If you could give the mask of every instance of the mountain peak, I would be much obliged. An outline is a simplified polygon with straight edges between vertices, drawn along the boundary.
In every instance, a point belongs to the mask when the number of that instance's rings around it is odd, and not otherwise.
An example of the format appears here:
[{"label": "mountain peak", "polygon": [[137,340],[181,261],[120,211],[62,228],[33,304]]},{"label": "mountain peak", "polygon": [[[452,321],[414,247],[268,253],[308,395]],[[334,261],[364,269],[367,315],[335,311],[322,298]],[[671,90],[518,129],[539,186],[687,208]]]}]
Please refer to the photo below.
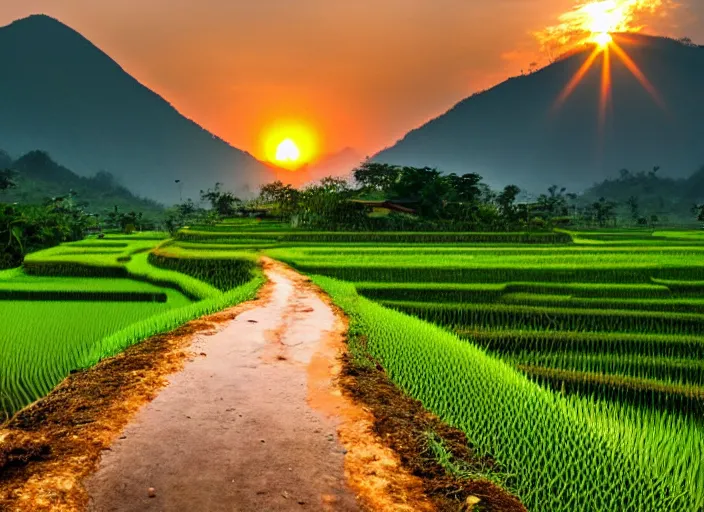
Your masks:
[{"label": "mountain peak", "polygon": [[0,86],[0,138],[3,148],[14,154],[23,154],[36,149],[47,151],[79,175],[91,176],[101,169],[109,171],[134,192],[168,204],[180,198],[180,192],[174,185],[175,178],[181,180],[184,197],[197,198],[198,191],[219,182],[241,194],[269,178],[270,172],[250,155],[231,146],[181,114],[163,98],[140,83],[104,52],[72,28],[49,16],[39,14],[22,19],[0,29],[0,61],[4,70]]},{"label": "mountain peak", "polygon": [[[609,49],[609,59],[602,55],[591,57],[593,45],[580,48],[536,72],[508,80],[488,90],[464,99],[444,114],[411,131],[394,145],[377,154],[372,160],[394,164],[435,167],[446,172],[476,172],[484,176],[489,185],[499,188],[511,183],[532,191],[540,191],[553,184],[564,185],[576,192],[615,174],[623,167],[635,171],[659,165],[671,177],[686,177],[704,163],[704,126],[701,122],[704,114],[704,48],[667,38],[633,34],[615,34],[614,39],[618,45]],[[602,99],[603,70],[608,65],[608,94]],[[575,84],[574,77],[582,74],[581,67],[592,62],[588,70]]]},{"label": "mountain peak", "polygon": [[58,19],[43,13],[39,13],[30,15],[24,18],[17,19],[4,27],[0,27],[2,29],[29,30],[41,30],[60,29],[67,32],[74,33],[78,33],[73,29]]}]

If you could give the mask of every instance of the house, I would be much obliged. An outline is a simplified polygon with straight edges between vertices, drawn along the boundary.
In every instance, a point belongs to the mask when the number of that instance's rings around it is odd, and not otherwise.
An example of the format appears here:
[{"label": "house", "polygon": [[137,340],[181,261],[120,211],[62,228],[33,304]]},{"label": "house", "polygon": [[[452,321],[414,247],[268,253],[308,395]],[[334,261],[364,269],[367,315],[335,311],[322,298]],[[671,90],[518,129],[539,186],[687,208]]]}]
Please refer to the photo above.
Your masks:
[{"label": "house", "polygon": [[377,216],[387,215],[392,212],[403,213],[412,215],[416,215],[416,210],[406,206],[404,206],[397,201],[387,200],[366,200],[354,199],[349,201],[364,206],[368,213]]}]

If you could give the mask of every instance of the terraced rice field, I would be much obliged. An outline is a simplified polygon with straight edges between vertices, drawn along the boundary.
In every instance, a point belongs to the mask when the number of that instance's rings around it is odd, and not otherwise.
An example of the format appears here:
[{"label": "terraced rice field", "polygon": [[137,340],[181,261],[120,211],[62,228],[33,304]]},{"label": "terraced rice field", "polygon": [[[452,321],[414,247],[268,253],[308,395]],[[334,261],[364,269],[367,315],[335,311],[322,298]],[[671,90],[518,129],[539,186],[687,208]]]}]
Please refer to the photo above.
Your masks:
[{"label": "terraced rice field", "polygon": [[[475,448],[496,458],[509,476],[503,481],[532,510],[704,510],[704,429],[704,240],[699,233],[645,234],[575,234],[576,244],[519,246],[506,244],[341,246],[300,245],[267,250],[268,254],[312,275],[357,320],[372,353],[400,386],[450,423],[463,429]],[[425,321],[416,324],[404,314]]]},{"label": "terraced rice field", "polygon": [[[704,333],[704,244],[682,246],[663,238],[658,245],[635,246],[579,245],[518,247],[493,245],[457,247],[426,246],[408,247],[296,247],[268,250],[269,254],[311,274],[319,274],[352,282],[358,293],[386,307],[401,311],[441,326],[506,361],[527,375],[564,393],[575,392],[690,414],[704,413],[704,379],[701,344],[691,340]],[[624,337],[628,337],[630,350],[624,350]],[[678,350],[686,342],[687,351]]]},{"label": "terraced rice field", "polygon": [[[229,222],[215,226],[186,228],[172,241],[114,240],[67,245],[28,257],[24,272],[0,273],[0,293],[86,293],[85,282],[125,308],[117,315],[128,326],[93,323],[93,341],[59,350],[16,356],[10,364],[44,386],[35,390],[24,384],[21,403],[52,386],[53,376],[33,375],[34,369],[62,363],[62,368],[91,363],[154,332],[251,294],[257,282],[254,259],[261,253],[282,261],[311,276],[350,317],[350,352],[372,357],[403,390],[453,426],[463,430],[476,453],[495,462],[488,477],[515,493],[530,511],[703,511],[704,507],[704,237],[699,232],[608,231],[596,233],[325,233],[288,231],[282,225]],[[138,306],[153,316],[134,324],[130,316]]]},{"label": "terraced rice field", "polygon": [[195,262],[158,249],[166,242],[163,236],[117,236],[101,240],[94,239],[64,245],[29,255],[23,268],[0,272],[0,406],[0,419],[45,395],[73,370],[88,367],[154,334],[171,330],[192,319],[251,298],[262,280],[252,254],[231,254],[226,266],[217,258],[210,260],[206,251],[202,251]]}]

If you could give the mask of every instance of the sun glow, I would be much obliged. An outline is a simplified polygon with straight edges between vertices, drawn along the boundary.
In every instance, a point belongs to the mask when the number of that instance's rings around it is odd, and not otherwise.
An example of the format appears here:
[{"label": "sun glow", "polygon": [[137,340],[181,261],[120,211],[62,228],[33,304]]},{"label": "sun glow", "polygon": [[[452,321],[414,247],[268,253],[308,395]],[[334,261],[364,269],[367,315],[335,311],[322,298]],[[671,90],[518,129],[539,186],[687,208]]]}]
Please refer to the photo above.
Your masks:
[{"label": "sun glow", "polygon": [[591,44],[594,49],[564,88],[555,103],[555,108],[561,107],[579,85],[600,57],[602,67],[601,74],[600,99],[598,114],[600,130],[603,129],[612,99],[612,55],[618,58],[624,66],[640,83],[662,109],[666,111],[666,106],[655,88],[626,51],[619,43],[628,42],[622,33],[629,32],[639,32],[643,27],[636,24],[640,17],[647,14],[663,15],[677,5],[673,0],[579,0],[574,8],[560,17],[560,23],[535,35],[546,50],[552,42],[558,48],[569,50],[577,48],[582,44]]},{"label": "sun glow", "polygon": [[608,46],[613,40],[612,36],[607,32],[599,33],[594,34],[593,40],[599,47],[603,48]]},{"label": "sun glow", "polygon": [[292,170],[297,169],[303,165],[315,160],[319,156],[320,146],[319,139],[315,131],[305,123],[295,120],[277,120],[264,128],[260,138],[260,153],[264,159],[277,165]]},{"label": "sun glow", "polygon": [[678,6],[677,0],[576,0],[574,7],[559,17],[559,23],[534,34],[543,50],[556,56],[584,43],[595,43],[602,48],[611,44],[610,35],[616,33],[640,32],[646,28],[647,21],[655,17],[662,18]]},{"label": "sun glow", "polygon": [[300,158],[300,151],[297,146],[295,142],[289,138],[284,140],[277,146],[276,155],[275,157],[277,162],[284,163],[293,163],[297,162]]}]

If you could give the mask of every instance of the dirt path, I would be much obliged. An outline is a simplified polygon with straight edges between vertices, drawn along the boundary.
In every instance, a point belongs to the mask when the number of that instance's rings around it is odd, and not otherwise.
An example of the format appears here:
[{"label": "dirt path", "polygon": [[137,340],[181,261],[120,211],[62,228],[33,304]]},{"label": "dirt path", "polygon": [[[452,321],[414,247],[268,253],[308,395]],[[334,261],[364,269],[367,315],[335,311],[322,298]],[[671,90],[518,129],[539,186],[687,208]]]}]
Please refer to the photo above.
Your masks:
[{"label": "dirt path", "polygon": [[[369,415],[343,398],[335,382],[345,323],[303,277],[280,264],[267,260],[264,268],[269,280],[262,305],[244,312],[210,336],[198,336],[191,347],[197,355],[182,371],[169,377],[169,384],[154,400],[142,408],[109,451],[104,452],[97,472],[85,482],[90,498],[89,511],[209,511],[359,510],[364,501],[375,510],[424,510],[428,508],[416,494],[419,484],[399,471],[397,460],[368,434]],[[404,497],[383,497],[386,488],[402,485]]]}]

